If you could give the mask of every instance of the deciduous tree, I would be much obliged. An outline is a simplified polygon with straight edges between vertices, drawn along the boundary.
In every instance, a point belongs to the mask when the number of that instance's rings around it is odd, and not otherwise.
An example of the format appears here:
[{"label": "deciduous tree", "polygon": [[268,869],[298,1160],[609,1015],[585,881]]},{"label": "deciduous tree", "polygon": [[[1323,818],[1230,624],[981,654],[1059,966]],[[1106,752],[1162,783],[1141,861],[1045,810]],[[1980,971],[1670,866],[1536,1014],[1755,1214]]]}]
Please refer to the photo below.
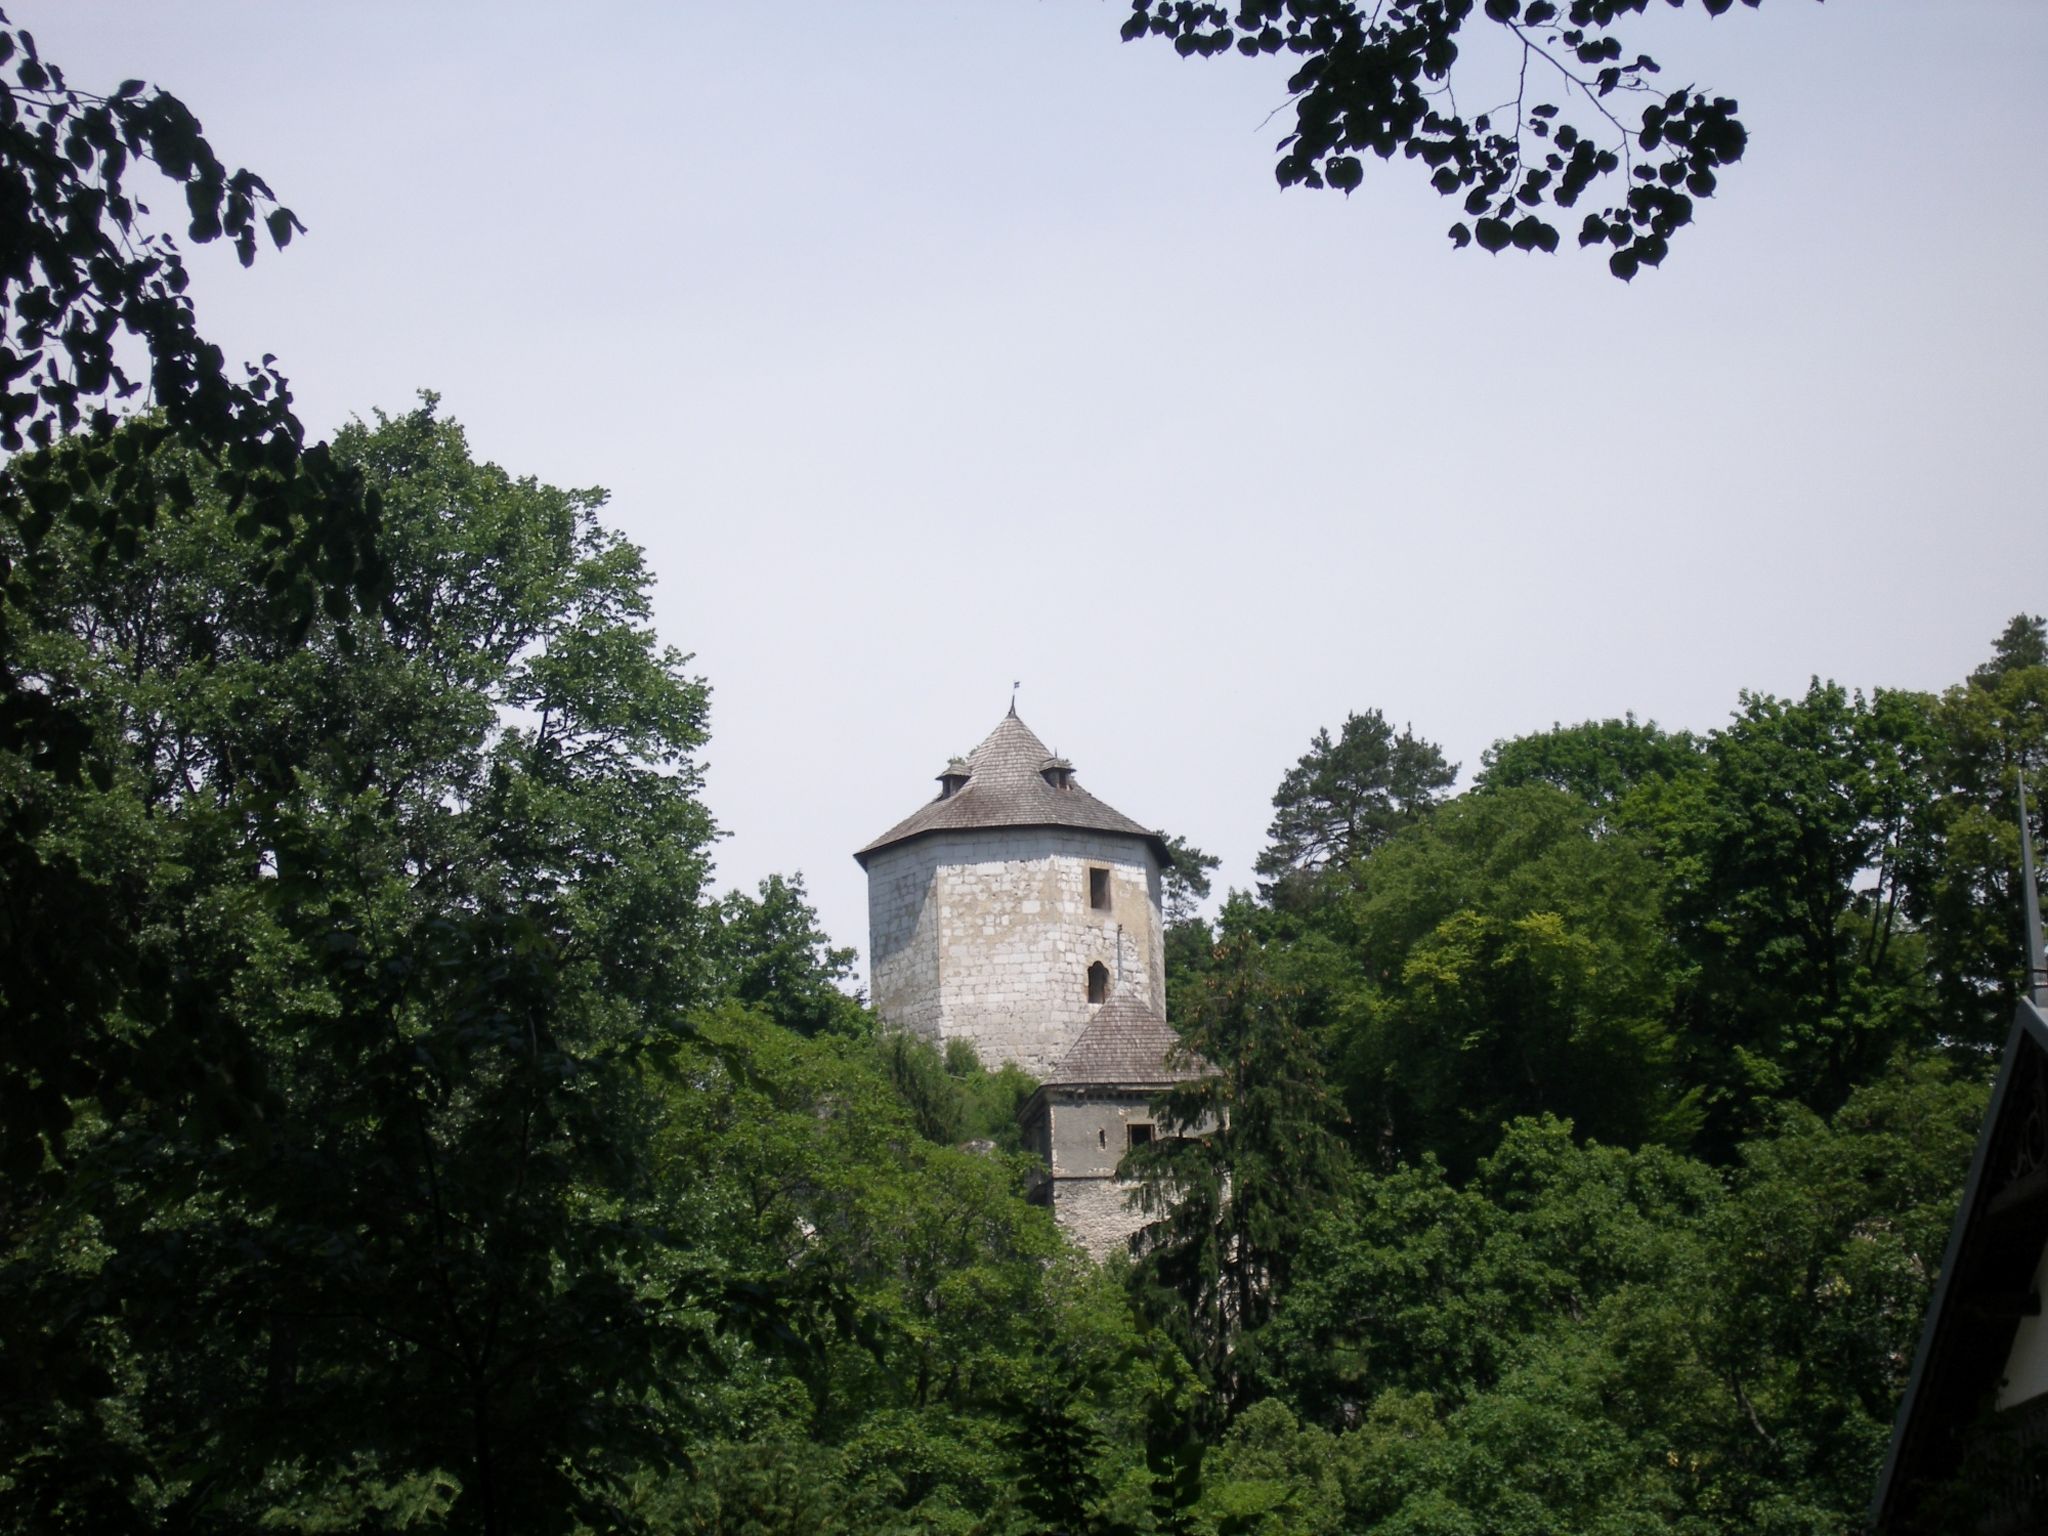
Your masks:
[{"label": "deciduous tree", "polygon": [[2048,809],[2048,645],[2039,618],[2016,616],[1995,643],[1993,656],[1964,683],[1946,690],[1935,709],[1939,794],[1928,810],[1935,838],[1908,894],[1908,914],[1924,936],[1942,1016],[1955,1036],[1984,1050],[2001,1041],[2024,980],[2023,904],[2019,895],[2018,782],[2026,777],[2037,849],[2048,845],[2043,812]]},{"label": "deciduous tree", "polygon": [[[1198,0],[1133,0],[1123,37],[1164,36],[1185,56],[1290,54],[1296,65],[1287,82],[1295,122],[1279,143],[1278,182],[1350,192],[1363,183],[1365,156],[1417,160],[1439,194],[1459,199],[1467,218],[1450,227],[1454,246],[1556,251],[1561,221],[1596,187],[1598,200],[1576,229],[1578,245],[1609,249],[1608,268],[1624,281],[1663,260],[1677,231],[1691,222],[1698,202],[1714,195],[1722,171],[1742,158],[1748,138],[1735,101],[1690,84],[1667,90],[1656,85],[1659,63],[1624,43],[1627,21],[1648,9],[1648,0],[1486,0],[1476,16],[1472,0],[1242,0],[1235,5]],[[1709,15],[1726,14],[1734,0],[1700,0]],[[1494,78],[1486,78],[1484,43],[1497,44]]]},{"label": "deciduous tree", "polygon": [[824,1031],[865,1032],[869,1016],[847,986],[854,974],[855,950],[831,945],[807,899],[801,876],[771,875],[759,883],[758,896],[735,891],[720,900],[708,947],[716,974],[714,985],[741,1002],[758,1007],[783,1026],[809,1035]]},{"label": "deciduous tree", "polygon": [[394,583],[376,623],[317,618],[304,638],[246,577],[263,550],[187,457],[200,496],[119,562],[95,562],[88,534],[53,530],[37,604],[52,622],[13,642],[83,701],[106,786],[66,785],[11,760],[7,784],[39,808],[38,859],[71,859],[134,957],[103,990],[79,992],[73,1045],[103,1090],[45,1135],[42,1167],[9,1206],[4,1287],[11,1331],[10,1498],[28,1530],[199,1525],[225,1530],[438,1510],[456,1530],[562,1529],[615,1516],[632,1470],[660,1457],[671,1428],[653,1405],[665,1363],[691,1349],[666,1295],[646,1284],[660,1247],[642,1147],[655,1117],[650,1078],[701,992],[702,887],[711,826],[697,793],[706,691],[651,634],[640,553],[596,524],[599,493],[557,491],[477,463],[432,405],[344,435],[336,450],[384,488]]},{"label": "deciduous tree", "polygon": [[1530,783],[1548,783],[1607,815],[1614,814],[1631,791],[1647,781],[1669,781],[1700,766],[1700,742],[1689,732],[1664,732],[1653,722],[1641,723],[1632,716],[1561,727],[1495,743],[1485,752],[1475,788],[1500,789]]},{"label": "deciduous tree", "polygon": [[1800,700],[1746,694],[1735,718],[1706,742],[1706,772],[1679,783],[1643,824],[1662,847],[1672,876],[1667,905],[1676,938],[1691,966],[1679,996],[1680,1045],[1686,1078],[1703,1089],[1710,1135],[1724,1150],[1772,1098],[1790,1098],[1824,1112],[1837,1107],[1853,1085],[1878,1070],[1902,1041],[1931,1038],[1923,957],[1904,903],[1927,867],[1939,749],[1926,697],[1882,690],[1868,697],[1816,680]]},{"label": "deciduous tree", "polygon": [[1357,886],[1330,915],[1357,981],[1337,1002],[1331,1042],[1355,1121],[1382,1161],[1434,1154],[1458,1176],[1467,1175],[1512,1117],[1548,1112],[1567,1115],[1598,1138],[1630,1145],[1653,1139],[1685,1144],[1698,1114],[1680,1078],[1670,1013],[1681,960],[1665,929],[1662,905],[1664,874],[1641,838],[1600,830],[1595,813],[1550,786],[1539,783],[1464,796],[1394,838],[1360,869]]},{"label": "deciduous tree", "polygon": [[[68,618],[47,600],[82,553],[99,565],[132,561],[158,519],[193,512],[203,488],[224,507],[241,543],[238,604],[257,600],[275,610],[281,640],[304,639],[322,611],[333,621],[384,592],[386,572],[376,497],[325,445],[309,445],[272,358],[239,373],[199,330],[180,247],[142,200],[160,185],[178,202],[191,242],[230,241],[246,265],[265,238],[280,248],[304,228],[253,171],[227,169],[182,101],[137,79],[84,90],[40,52],[31,33],[0,16],[0,447],[12,456],[0,470],[0,751],[10,762],[0,816],[0,982],[11,1025],[0,1042],[0,1166],[19,1176],[33,1171],[77,1103],[126,1091],[144,1062],[93,1024],[150,963],[104,882],[137,880],[147,855],[117,871],[93,850],[49,839],[66,798],[89,779],[103,791],[115,772],[91,701],[50,650]],[[274,752],[233,764],[250,782],[293,766]],[[154,1064],[176,1068],[174,1049]]]}]

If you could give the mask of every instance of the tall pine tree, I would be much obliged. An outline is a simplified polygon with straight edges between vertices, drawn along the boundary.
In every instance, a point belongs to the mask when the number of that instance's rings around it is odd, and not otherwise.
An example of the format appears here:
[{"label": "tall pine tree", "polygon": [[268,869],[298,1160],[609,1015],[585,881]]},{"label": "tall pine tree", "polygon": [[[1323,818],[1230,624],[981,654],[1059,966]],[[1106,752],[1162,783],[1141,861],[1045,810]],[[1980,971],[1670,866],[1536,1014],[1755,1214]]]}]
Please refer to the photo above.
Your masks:
[{"label": "tall pine tree", "polygon": [[1342,1180],[1347,1156],[1338,1129],[1342,1111],[1325,1083],[1319,1055],[1288,994],[1272,979],[1256,940],[1242,934],[1225,937],[1193,1021],[1183,1032],[1184,1046],[1214,1071],[1174,1087],[1155,1104],[1159,1138],[1130,1152],[1120,1172],[1138,1182],[1138,1199],[1153,1221],[1140,1233],[1133,1283],[1146,1308],[1177,1341],[1211,1392],[1206,1418],[1215,1425],[1251,1401],[1250,1357],[1258,1336],[1287,1287],[1300,1237]]}]

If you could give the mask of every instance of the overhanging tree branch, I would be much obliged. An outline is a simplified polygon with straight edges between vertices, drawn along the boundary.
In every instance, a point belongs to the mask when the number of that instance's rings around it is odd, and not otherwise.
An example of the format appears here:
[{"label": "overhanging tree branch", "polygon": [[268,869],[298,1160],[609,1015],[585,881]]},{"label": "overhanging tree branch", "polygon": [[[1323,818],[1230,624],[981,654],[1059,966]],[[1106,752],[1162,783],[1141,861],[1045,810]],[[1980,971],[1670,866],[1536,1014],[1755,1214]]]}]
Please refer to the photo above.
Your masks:
[{"label": "overhanging tree branch", "polygon": [[[1363,182],[1363,155],[1421,159],[1441,195],[1462,197],[1466,216],[1448,231],[1455,247],[1555,251],[1560,243],[1555,211],[1571,209],[1596,185],[1608,189],[1606,205],[1586,214],[1577,235],[1580,246],[1609,247],[1609,270],[1625,280],[1665,259],[1673,234],[1692,220],[1695,203],[1714,194],[1719,169],[1740,160],[1748,141],[1734,101],[1688,87],[1664,93],[1649,82],[1660,66],[1646,53],[1628,59],[1614,27],[1649,8],[1645,0],[1484,0],[1483,17],[1505,28],[1518,43],[1512,134],[1496,129],[1493,112],[1464,117],[1450,88],[1474,0],[1378,0],[1368,11],[1356,0],[1243,0],[1234,7],[1200,0],[1134,0],[1122,37],[1165,36],[1183,56],[1292,54],[1300,61],[1288,84],[1296,128],[1279,142],[1276,176],[1283,186],[1333,187],[1348,194]],[[1527,102],[1530,53],[1551,62],[1563,82],[1562,101]],[[1631,125],[1608,105],[1617,96],[1640,96],[1643,110]],[[1547,142],[1538,165],[1524,157],[1525,135]],[[1730,11],[1735,0],[1699,0],[1710,16]],[[1579,122],[1566,109],[1589,108]]]}]

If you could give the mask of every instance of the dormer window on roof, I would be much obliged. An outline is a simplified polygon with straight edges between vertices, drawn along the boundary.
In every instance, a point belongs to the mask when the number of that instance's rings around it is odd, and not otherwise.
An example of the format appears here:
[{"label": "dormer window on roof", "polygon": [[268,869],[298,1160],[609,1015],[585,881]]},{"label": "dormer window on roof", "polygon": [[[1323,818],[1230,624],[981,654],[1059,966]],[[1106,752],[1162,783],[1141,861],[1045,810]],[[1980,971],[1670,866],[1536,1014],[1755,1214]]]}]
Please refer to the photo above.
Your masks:
[{"label": "dormer window on roof", "polygon": [[939,777],[942,792],[855,854],[864,866],[880,851],[929,833],[1019,827],[1053,827],[1127,835],[1142,840],[1163,868],[1173,862],[1164,838],[1100,801],[1074,780],[1072,764],[1049,749],[1012,712],[963,762],[956,758]]}]

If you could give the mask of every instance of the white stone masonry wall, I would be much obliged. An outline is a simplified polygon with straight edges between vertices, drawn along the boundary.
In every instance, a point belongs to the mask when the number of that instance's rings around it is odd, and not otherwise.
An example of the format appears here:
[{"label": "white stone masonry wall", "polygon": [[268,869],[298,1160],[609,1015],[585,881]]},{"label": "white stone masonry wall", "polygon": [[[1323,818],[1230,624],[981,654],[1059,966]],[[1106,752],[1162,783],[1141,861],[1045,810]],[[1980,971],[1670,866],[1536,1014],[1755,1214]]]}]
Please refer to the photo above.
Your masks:
[{"label": "white stone masonry wall", "polygon": [[922,839],[880,851],[869,858],[867,869],[870,916],[870,995],[875,1010],[892,1023],[935,1041],[939,1039],[938,906],[932,899],[936,861],[933,839]]},{"label": "white stone masonry wall", "polygon": [[1129,1148],[1131,1124],[1155,1125],[1150,1094],[1096,1092],[1081,1094],[1049,1089],[1047,1152],[1048,1169],[1056,1179],[1112,1176]]},{"label": "white stone masonry wall", "polygon": [[[1041,1077],[1058,1061],[1090,1021],[1086,973],[1093,962],[1106,966],[1113,991],[1164,1011],[1164,970],[1160,870],[1148,843],[1137,837],[1063,829],[997,828],[926,836],[877,854],[869,860],[871,982],[875,1006],[889,1021],[939,1040],[968,1038],[989,1067],[1010,1060]],[[1110,910],[1090,907],[1089,869],[1109,871]]]},{"label": "white stone masonry wall", "polygon": [[[1131,1197],[1136,1185],[1119,1181],[1114,1173],[1129,1147],[1129,1126],[1144,1123],[1159,1135],[1151,1094],[1104,1091],[1049,1089],[1043,1113],[1032,1129],[1040,1136],[1051,1182],[1050,1201],[1057,1221],[1098,1261],[1115,1250],[1127,1250],[1132,1235],[1154,1218],[1142,1213]],[[1187,1134],[1206,1135],[1214,1123],[1205,1119]]]},{"label": "white stone masonry wall", "polygon": [[1151,1219],[1136,1209],[1132,1186],[1107,1177],[1055,1181],[1052,1197],[1055,1218],[1063,1229],[1098,1262],[1117,1250],[1128,1251],[1132,1235]]}]

